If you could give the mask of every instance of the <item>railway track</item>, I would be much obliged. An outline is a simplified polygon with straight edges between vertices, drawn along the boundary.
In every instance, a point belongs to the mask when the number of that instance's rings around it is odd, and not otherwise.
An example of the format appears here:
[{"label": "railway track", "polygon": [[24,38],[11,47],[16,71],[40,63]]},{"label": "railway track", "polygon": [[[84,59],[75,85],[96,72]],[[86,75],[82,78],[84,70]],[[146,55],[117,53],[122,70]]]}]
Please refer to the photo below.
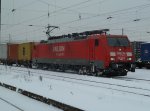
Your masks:
[{"label": "railway track", "polygon": [[15,108],[20,111],[25,111],[12,103],[0,97],[0,100]]},{"label": "railway track", "polygon": [[[135,78],[131,77],[123,76],[124,77],[118,76],[114,77],[111,78],[116,79],[128,81],[139,81],[150,82],[150,80],[146,79]],[[62,73],[71,74],[69,73],[78,75],[81,75],[74,72],[64,72]],[[38,73],[39,72],[33,71],[31,71],[31,73],[34,72]],[[19,70],[21,69],[17,70],[23,72],[21,71],[25,71],[26,70]],[[52,75],[50,76],[59,76],[57,75]],[[46,75],[50,75],[48,72],[48,74],[43,74]],[[90,75],[85,75],[88,76],[92,76]],[[52,72],[56,72],[56,71],[52,71]],[[30,69],[28,69],[29,72]],[[61,72],[59,71],[57,71],[57,72]],[[40,70],[39,68],[38,70]],[[47,71],[46,69],[45,71]],[[51,70],[50,69],[50,71],[51,71]],[[60,75],[60,77],[61,77],[61,76]],[[105,78],[105,77],[104,76],[104,78]],[[27,72],[27,71],[26,71],[26,72]]]},{"label": "railway track", "polygon": [[[62,81],[74,83],[79,84],[95,87],[106,88],[104,89],[109,89],[121,92],[129,93],[143,96],[150,97],[150,89],[144,88],[142,87],[132,86],[119,84],[107,82],[97,81],[85,79],[71,77],[69,76],[70,75],[66,76],[55,74],[50,74],[50,73],[46,71],[42,74],[39,72],[33,70],[27,69],[29,70],[24,69],[20,69],[18,70],[14,69],[13,71],[16,73],[23,73],[28,75],[29,74],[35,76],[42,76],[44,78],[52,79],[56,80],[60,80]],[[140,93],[144,91],[145,91],[144,93]],[[122,78],[118,78],[119,80]],[[132,79],[134,79],[133,77]]]},{"label": "railway track", "polygon": [[[4,87],[11,90],[19,93],[30,98],[34,99],[38,101],[40,101],[49,105],[51,105],[58,108],[58,109],[62,109],[64,111],[83,111],[83,110],[69,105],[59,102],[43,96],[41,95],[36,94],[26,90],[18,88],[14,86],[8,84],[2,83],[0,81],[0,86]],[[20,110],[21,111],[25,111],[23,110],[9,102],[1,98],[1,100],[2,100],[16,108]]]},{"label": "railway track", "polygon": [[137,81],[150,82],[150,80],[148,79],[142,79],[130,77],[114,77],[114,79],[116,79],[128,81]]}]

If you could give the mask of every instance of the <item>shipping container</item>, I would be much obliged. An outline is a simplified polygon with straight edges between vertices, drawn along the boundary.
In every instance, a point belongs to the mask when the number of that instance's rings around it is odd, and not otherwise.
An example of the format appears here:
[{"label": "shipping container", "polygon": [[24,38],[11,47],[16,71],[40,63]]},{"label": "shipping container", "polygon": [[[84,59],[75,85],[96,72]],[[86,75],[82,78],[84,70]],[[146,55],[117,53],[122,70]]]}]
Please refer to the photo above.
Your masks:
[{"label": "shipping container", "polygon": [[8,44],[8,62],[9,64],[13,64],[18,62],[18,50],[19,44]]},{"label": "shipping container", "polygon": [[150,43],[145,43],[141,44],[141,61],[145,61],[150,62]]},{"label": "shipping container", "polygon": [[0,60],[1,62],[5,62],[7,59],[7,44],[0,44],[0,53],[1,51],[0,56]]},{"label": "shipping container", "polygon": [[141,44],[146,42],[142,41],[133,41],[135,42],[131,42],[132,47],[134,55],[135,55],[135,60],[136,62],[140,60],[141,60]]},{"label": "shipping container", "polygon": [[20,62],[26,62],[24,61],[29,62],[30,62],[32,58],[33,42],[27,42],[29,43],[25,43],[19,44],[18,51],[18,58]]}]

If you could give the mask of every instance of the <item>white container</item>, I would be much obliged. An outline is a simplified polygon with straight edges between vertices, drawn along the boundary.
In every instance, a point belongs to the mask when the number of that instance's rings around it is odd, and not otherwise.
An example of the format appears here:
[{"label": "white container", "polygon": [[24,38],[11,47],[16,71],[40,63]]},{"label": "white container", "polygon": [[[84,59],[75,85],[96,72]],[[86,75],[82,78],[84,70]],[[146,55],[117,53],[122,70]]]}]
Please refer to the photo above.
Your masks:
[{"label": "white container", "polygon": [[0,44],[0,60],[6,60],[7,58],[7,44]]}]

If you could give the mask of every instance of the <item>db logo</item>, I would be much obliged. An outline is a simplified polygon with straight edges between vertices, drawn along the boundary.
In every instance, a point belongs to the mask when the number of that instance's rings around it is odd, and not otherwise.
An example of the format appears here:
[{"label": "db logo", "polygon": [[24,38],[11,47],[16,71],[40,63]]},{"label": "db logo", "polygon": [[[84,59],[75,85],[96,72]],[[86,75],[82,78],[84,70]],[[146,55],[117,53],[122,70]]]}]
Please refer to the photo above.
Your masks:
[{"label": "db logo", "polygon": [[53,52],[61,52],[65,51],[65,46],[54,46],[53,48]]}]

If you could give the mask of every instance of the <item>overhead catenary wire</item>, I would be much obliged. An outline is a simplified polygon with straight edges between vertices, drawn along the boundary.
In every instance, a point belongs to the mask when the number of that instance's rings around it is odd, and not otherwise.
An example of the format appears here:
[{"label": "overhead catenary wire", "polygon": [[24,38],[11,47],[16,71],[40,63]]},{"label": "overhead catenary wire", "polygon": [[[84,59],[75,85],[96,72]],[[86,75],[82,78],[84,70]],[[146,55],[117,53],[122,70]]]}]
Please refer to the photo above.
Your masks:
[{"label": "overhead catenary wire", "polygon": [[[127,10],[122,11],[118,10],[116,13],[115,11],[113,12],[114,11],[106,13],[102,13],[102,16],[101,14],[97,14],[95,15],[94,13],[94,16],[85,17],[82,15],[82,11],[81,13],[82,17],[82,20],[80,19],[80,22],[87,20],[89,20],[95,18],[100,18],[104,16],[108,17],[106,16],[111,15],[119,15],[117,16],[124,14],[122,13],[126,13],[129,14],[127,13],[131,14],[127,11],[133,10],[133,11],[141,9],[148,7],[149,7],[149,4],[145,4],[145,5],[136,6],[136,8],[134,7],[132,7]],[[64,25],[61,25],[61,22],[60,25],[63,26],[64,27],[69,24],[78,22],[79,20],[79,19],[75,19],[75,21],[73,20],[71,21],[67,21],[63,23],[65,24],[62,23]],[[19,27],[19,25],[23,25],[24,24],[32,21],[32,20],[28,19],[29,20],[20,21],[18,25]],[[58,9],[50,12],[51,13],[50,17],[51,16],[54,16],[52,14],[54,13],[62,12],[58,10],[62,9],[60,8],[60,6]],[[117,24],[126,23],[124,22],[120,22]],[[78,7],[83,5],[77,5],[75,7],[77,6]],[[33,22],[35,20],[38,20],[36,18],[34,20],[33,18]],[[71,7],[67,8],[70,9],[72,9],[72,7]],[[110,24],[112,23],[108,24],[111,25],[116,23],[114,23]],[[64,9],[64,10],[68,10],[67,9],[61,8]],[[45,13],[45,19],[46,17],[47,13],[46,15]],[[128,22],[127,20],[126,24]],[[42,23],[41,25],[43,25]],[[80,28],[80,25],[79,26]]]},{"label": "overhead catenary wire", "polygon": [[[82,22],[84,20],[86,20],[94,18],[108,15],[113,14],[120,12],[121,12],[134,9],[135,10],[137,8],[145,7],[149,7],[150,5],[150,4],[144,4],[146,5],[141,5],[133,7],[128,8],[115,11],[109,12],[104,13],[95,15],[94,16],[86,17],[82,18]],[[79,19],[77,19],[67,22],[65,22],[59,25],[65,25],[75,22],[79,21]]]},{"label": "overhead catenary wire", "polygon": [[[26,20],[19,23],[18,23],[11,27],[11,28],[18,25],[22,23],[23,23],[40,18],[40,17],[43,17],[43,15],[38,17],[38,18],[37,17],[36,18],[32,18],[33,19]],[[69,8],[72,7],[71,5],[70,7],[66,7],[61,9],[61,10],[58,10],[58,11],[61,11]],[[81,2],[82,5],[84,3],[91,1],[91,0],[88,0],[83,2]],[[79,5],[81,3],[76,4],[72,6],[76,6],[76,5]],[[35,1],[33,1],[31,3],[34,3]],[[13,9],[14,12],[16,9],[14,10],[14,8]],[[49,12],[48,12],[48,16],[49,16]],[[38,0],[38,1],[41,1],[41,0]],[[49,6],[50,4],[48,4]],[[7,30],[8,30],[8,27]],[[45,3],[45,2],[44,2]],[[46,4],[47,4],[47,3]],[[14,7],[14,6],[13,6]],[[18,8],[17,8],[18,9]],[[48,10],[49,10],[49,9]],[[4,29],[5,30],[5,29]]]},{"label": "overhead catenary wire", "polygon": [[[100,15],[107,14],[107,13],[104,13]],[[32,20],[32,19],[29,19],[29,21]],[[113,12],[109,12],[109,13],[113,13]],[[142,6],[145,6],[145,5],[142,5]],[[116,15],[116,14],[113,14],[113,15]],[[35,19],[33,18],[34,21],[36,18]],[[26,21],[23,21],[23,22],[26,22]],[[71,21],[71,22],[74,22],[74,21]],[[98,16],[100,16],[99,14]],[[86,19],[85,17],[84,19]],[[38,20],[38,17],[37,17]],[[87,18],[87,19],[89,19]],[[122,13],[123,14],[123,13]],[[43,15],[42,15],[43,16]],[[78,19],[77,19],[78,20]],[[28,21],[28,20],[27,21]],[[76,21],[76,20],[75,20]],[[69,22],[68,23],[69,23]],[[19,24],[20,24],[20,23]]]},{"label": "overhead catenary wire", "polygon": [[24,4],[20,6],[15,8],[14,4],[14,0],[13,1],[13,9],[10,11],[15,12],[17,10],[21,9],[25,7],[27,7],[37,2],[36,1],[36,0],[30,2],[26,4]]},{"label": "overhead catenary wire", "polygon": [[[62,8],[52,12],[49,12],[49,14],[56,13],[70,8],[73,7],[86,3],[90,1],[93,1],[91,0],[86,0],[86,1],[75,4],[67,7]],[[19,24],[24,23],[30,21],[38,19],[44,16],[47,16],[45,15],[45,14],[38,17],[33,18],[23,21],[19,23],[16,24]],[[46,2],[43,2],[44,3],[52,6],[54,6]],[[35,1],[31,3],[34,3],[36,1],[43,1],[41,0],[35,0]],[[17,7],[16,9],[18,9]]]},{"label": "overhead catenary wire", "polygon": [[[150,4],[140,5],[139,6],[131,7],[132,8],[122,9],[122,10],[118,10],[118,11],[107,12],[107,13],[98,14],[94,16],[86,17],[85,18],[82,18],[82,20],[90,19],[95,17],[104,16],[104,15],[113,14],[118,12],[126,11],[126,10],[135,9],[135,8],[147,7],[147,6],[150,6]],[[50,14],[58,12],[58,11],[61,11],[67,9],[67,8],[71,8],[72,6],[69,7],[66,7],[52,12],[49,12]],[[37,18],[37,19],[40,18],[41,16],[33,18],[25,21],[35,20]],[[72,23],[72,22],[75,22],[79,20],[73,20],[73,21],[66,22],[66,24]],[[81,3],[85,3],[88,2],[89,0],[85,2],[81,2]],[[73,6],[77,6],[78,4],[73,5]],[[25,22],[23,21],[18,24]],[[62,23],[62,24],[65,24],[65,23]],[[43,16],[43,15],[42,16]],[[52,15],[51,15],[52,16]]]}]

